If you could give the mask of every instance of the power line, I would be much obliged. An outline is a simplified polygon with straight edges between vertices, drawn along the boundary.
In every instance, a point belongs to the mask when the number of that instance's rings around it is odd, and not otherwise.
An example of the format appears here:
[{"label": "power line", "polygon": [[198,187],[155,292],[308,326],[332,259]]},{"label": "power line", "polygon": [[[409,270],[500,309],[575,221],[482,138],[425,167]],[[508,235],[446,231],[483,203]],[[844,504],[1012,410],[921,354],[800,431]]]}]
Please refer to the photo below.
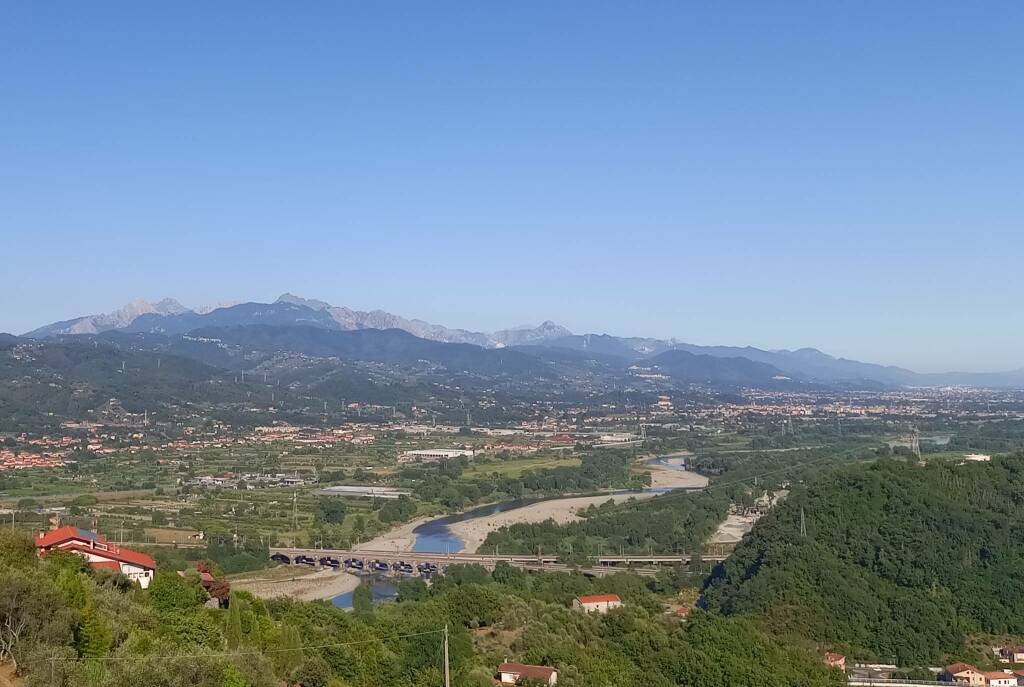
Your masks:
[{"label": "power line", "polygon": [[369,639],[319,645],[306,645],[293,648],[281,649],[269,649],[261,651],[229,652],[211,652],[156,656],[130,656],[116,657],[112,656],[92,658],[85,657],[65,658],[40,658],[35,660],[21,661],[24,663],[53,662],[70,663],[80,662],[103,661],[113,662],[120,661],[142,661],[188,659],[200,657],[216,658],[221,657],[234,657],[296,652],[306,650],[315,650],[367,644],[375,642],[416,637],[437,634],[447,635],[447,628],[439,629],[407,634],[384,636],[379,636]]}]

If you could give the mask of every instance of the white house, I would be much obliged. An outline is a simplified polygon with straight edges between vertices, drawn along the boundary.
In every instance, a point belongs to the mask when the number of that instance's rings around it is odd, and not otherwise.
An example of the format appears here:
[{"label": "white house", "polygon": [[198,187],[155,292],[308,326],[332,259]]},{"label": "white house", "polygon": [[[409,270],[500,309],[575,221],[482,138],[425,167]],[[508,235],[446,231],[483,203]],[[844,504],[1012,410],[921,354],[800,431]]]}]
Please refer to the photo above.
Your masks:
[{"label": "white house", "polygon": [[555,685],[557,681],[557,671],[552,667],[505,662],[499,665],[498,670],[500,683],[504,685],[514,685],[525,680],[537,681],[549,685]]},{"label": "white house", "polygon": [[1012,645],[1001,648],[999,652],[1004,663],[1024,663],[1024,645]]},{"label": "white house", "polygon": [[577,597],[573,603],[573,607],[577,609],[581,609],[587,612],[594,612],[603,614],[615,608],[621,607],[623,604],[619,596],[615,594],[599,594],[597,595],[586,595]]},{"label": "white house", "polygon": [[156,565],[154,560],[148,555],[110,543],[105,537],[96,533],[71,526],[66,526],[47,532],[40,532],[35,541],[38,554],[44,557],[49,551],[58,550],[73,552],[87,559],[91,567],[95,569],[104,568],[123,573],[131,580],[138,582],[142,588],[147,588],[152,580]]},{"label": "white house", "polygon": [[1018,683],[1017,676],[1011,672],[994,671],[984,673],[986,686],[993,687],[1017,687]]}]

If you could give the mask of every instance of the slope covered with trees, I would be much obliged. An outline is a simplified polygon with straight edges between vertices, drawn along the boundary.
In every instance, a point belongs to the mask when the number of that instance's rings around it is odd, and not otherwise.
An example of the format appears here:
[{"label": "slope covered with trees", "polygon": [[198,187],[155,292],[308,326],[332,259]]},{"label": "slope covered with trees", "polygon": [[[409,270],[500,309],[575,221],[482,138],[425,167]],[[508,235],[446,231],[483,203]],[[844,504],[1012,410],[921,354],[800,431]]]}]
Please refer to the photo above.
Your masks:
[{"label": "slope covered with trees", "polygon": [[[509,659],[554,666],[564,687],[667,687],[678,684],[711,687],[739,684],[823,686],[841,684],[841,674],[825,669],[815,655],[778,643],[748,621],[695,612],[687,623],[666,611],[647,580],[626,573],[593,581],[579,574],[532,574],[503,565],[490,572],[478,566],[452,566],[429,587],[420,579],[408,579],[399,584],[400,602],[371,606],[367,594],[358,594],[355,612],[346,612],[325,602],[262,601],[244,593],[231,593],[229,608],[209,607],[197,575],[159,571],[148,590],[139,589],[117,573],[90,570],[80,557],[55,552],[38,561],[31,540],[0,530],[0,663],[14,660],[28,687],[153,685],[157,687],[433,687],[442,683],[441,639],[446,624],[450,632],[452,684],[461,687],[491,687],[497,664]],[[583,614],[570,608],[575,595],[601,592],[618,593],[627,605],[605,616]]]},{"label": "slope covered with trees", "polygon": [[633,500],[617,504],[609,503],[581,511],[582,520],[561,524],[550,520],[538,523],[517,523],[489,533],[479,550],[526,553],[539,551],[555,552],[568,559],[581,559],[614,552],[641,553],[650,551],[665,552],[698,550],[728,513],[729,500],[718,493],[691,494],[678,492],[645,501]]},{"label": "slope covered with trees", "polygon": [[966,640],[977,633],[1024,635],[1024,462],[1024,453],[980,463],[937,462],[926,466],[889,460],[841,468],[797,490],[758,524],[708,582],[704,595],[710,607],[729,615],[752,613],[759,615],[767,627],[780,636],[803,637],[858,657],[894,660],[904,665],[922,665],[964,655]]}]

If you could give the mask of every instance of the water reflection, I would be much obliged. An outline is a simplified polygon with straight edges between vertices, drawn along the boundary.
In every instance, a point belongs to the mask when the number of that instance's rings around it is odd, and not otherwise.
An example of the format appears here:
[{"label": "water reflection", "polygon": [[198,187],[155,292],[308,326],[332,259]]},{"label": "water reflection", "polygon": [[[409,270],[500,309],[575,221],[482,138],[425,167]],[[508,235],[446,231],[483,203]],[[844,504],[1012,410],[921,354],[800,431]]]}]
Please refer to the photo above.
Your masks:
[{"label": "water reflection", "polygon": [[[379,576],[365,576],[361,582],[370,586],[373,597],[373,603],[378,603],[382,601],[393,600],[397,598],[397,588],[395,580]],[[353,592],[348,592],[339,596],[335,597],[331,600],[334,606],[346,609],[352,608],[353,604]]]}]

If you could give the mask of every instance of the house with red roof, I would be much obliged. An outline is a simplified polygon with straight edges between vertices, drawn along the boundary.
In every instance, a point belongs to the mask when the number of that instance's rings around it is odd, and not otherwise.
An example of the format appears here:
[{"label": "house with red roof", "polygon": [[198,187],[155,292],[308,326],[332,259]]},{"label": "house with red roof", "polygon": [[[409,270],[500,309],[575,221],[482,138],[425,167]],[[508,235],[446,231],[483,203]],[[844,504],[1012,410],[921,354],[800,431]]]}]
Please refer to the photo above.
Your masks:
[{"label": "house with red roof", "polygon": [[945,679],[945,680],[972,687],[981,687],[986,685],[986,676],[973,665],[961,662],[946,666],[940,677]]},{"label": "house with red roof", "polygon": [[557,672],[553,667],[505,662],[499,665],[498,669],[499,677],[499,683],[505,685],[515,685],[528,680],[554,686],[557,682]]},{"label": "house with red roof", "polygon": [[599,594],[595,595],[585,595],[577,597],[573,602],[574,609],[581,609],[587,612],[594,612],[603,614],[615,608],[621,607],[623,604],[619,596],[615,594]]},{"label": "house with red roof", "polygon": [[1017,687],[1018,683],[1017,677],[1012,671],[986,671],[982,673],[985,677],[985,684],[990,687]]},{"label": "house with red roof", "polygon": [[47,532],[40,532],[35,541],[38,554],[44,557],[49,551],[58,550],[73,552],[86,558],[93,569],[108,569],[125,574],[129,579],[138,582],[142,588],[147,588],[152,580],[156,565],[154,560],[146,554],[122,547],[108,541],[106,537],[97,533],[71,526],[66,526]]},{"label": "house with red roof", "polygon": [[834,652],[827,652],[823,659],[826,666],[837,668],[845,671],[846,667],[846,656],[842,654]]}]

